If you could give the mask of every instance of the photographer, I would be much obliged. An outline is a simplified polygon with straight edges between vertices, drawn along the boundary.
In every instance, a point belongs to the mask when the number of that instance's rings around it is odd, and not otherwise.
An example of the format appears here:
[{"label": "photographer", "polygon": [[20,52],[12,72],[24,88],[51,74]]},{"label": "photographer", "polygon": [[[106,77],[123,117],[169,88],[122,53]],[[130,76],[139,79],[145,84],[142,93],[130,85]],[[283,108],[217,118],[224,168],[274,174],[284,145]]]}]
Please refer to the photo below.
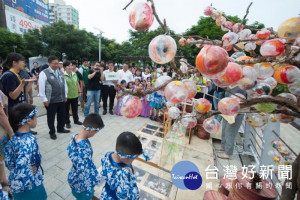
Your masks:
[{"label": "photographer", "polygon": [[88,75],[87,94],[87,100],[84,111],[84,115],[86,116],[89,114],[91,103],[92,105],[92,101],[94,101],[94,112],[99,114],[99,101],[101,92],[100,85],[100,79],[102,75],[103,77],[103,68],[100,68],[100,63],[98,62],[91,64],[91,70],[89,70]]}]

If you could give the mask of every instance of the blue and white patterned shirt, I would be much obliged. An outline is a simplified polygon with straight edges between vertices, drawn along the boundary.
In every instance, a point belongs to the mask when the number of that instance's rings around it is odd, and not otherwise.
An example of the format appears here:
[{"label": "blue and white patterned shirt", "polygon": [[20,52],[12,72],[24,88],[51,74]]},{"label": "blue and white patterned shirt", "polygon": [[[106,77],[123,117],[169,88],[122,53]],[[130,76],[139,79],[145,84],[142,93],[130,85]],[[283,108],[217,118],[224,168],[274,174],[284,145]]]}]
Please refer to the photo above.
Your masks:
[{"label": "blue and white patterned shirt", "polygon": [[[42,169],[39,167],[41,159],[41,155],[38,148],[37,140],[35,136],[33,136],[31,132],[25,133],[21,133],[20,132],[21,136],[17,136],[17,131],[8,142],[5,146],[4,152],[5,158],[5,166],[10,170],[9,179],[10,188],[13,193],[18,193],[27,191],[32,189],[42,184],[43,182],[43,176]],[[34,166],[38,167],[37,171],[34,175],[32,167]]]},{"label": "blue and white patterned shirt", "polygon": [[131,167],[126,166],[122,166],[123,163],[116,163],[116,162],[112,160],[112,154],[115,152],[107,152],[103,158],[101,160],[102,167],[101,176],[105,179],[106,183],[106,187],[103,187],[102,192],[100,198],[100,200],[114,200],[113,196],[115,195],[119,200],[139,200],[139,191],[136,183],[136,179],[133,172]]},{"label": "blue and white patterned shirt", "polygon": [[93,151],[90,143],[88,139],[86,140],[82,140],[78,143],[75,141],[76,133],[72,138],[67,148],[69,158],[71,159],[72,165],[71,169],[68,175],[68,181],[71,189],[77,193],[87,192],[88,193],[93,193],[94,187],[100,183],[100,177],[95,165],[92,159]]},{"label": "blue and white patterned shirt", "polygon": [[8,192],[7,191],[3,191],[2,186],[0,183],[0,200],[9,200],[10,199],[8,195]]}]

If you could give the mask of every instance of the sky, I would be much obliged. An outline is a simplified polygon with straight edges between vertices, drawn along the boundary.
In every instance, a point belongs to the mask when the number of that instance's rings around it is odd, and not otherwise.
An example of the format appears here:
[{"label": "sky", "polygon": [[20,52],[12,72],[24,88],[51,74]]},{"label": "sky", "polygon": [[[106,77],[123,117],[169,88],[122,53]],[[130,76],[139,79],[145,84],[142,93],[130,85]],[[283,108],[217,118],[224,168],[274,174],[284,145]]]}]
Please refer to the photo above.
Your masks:
[{"label": "sky", "polygon": [[[216,8],[228,15],[236,15],[241,18],[245,15],[248,5],[253,2],[248,15],[249,22],[250,24],[256,21],[264,23],[266,27],[273,27],[276,32],[279,25],[285,20],[289,18],[299,16],[300,12],[300,0],[154,0],[157,12],[162,21],[165,18],[169,27],[177,33],[182,33],[188,29],[193,25],[196,25],[200,17],[204,16],[203,12],[206,6],[211,4]],[[79,11],[79,28],[96,34],[99,32],[93,28],[95,27],[104,31],[103,36],[110,39],[114,39],[120,43],[129,39],[129,34],[128,30],[131,29],[128,18],[130,11],[136,2],[146,2],[141,0],[136,0],[124,11],[123,9],[131,0],[65,0],[67,5],[71,5]],[[155,29],[159,26],[155,19],[155,21],[149,30]]]}]

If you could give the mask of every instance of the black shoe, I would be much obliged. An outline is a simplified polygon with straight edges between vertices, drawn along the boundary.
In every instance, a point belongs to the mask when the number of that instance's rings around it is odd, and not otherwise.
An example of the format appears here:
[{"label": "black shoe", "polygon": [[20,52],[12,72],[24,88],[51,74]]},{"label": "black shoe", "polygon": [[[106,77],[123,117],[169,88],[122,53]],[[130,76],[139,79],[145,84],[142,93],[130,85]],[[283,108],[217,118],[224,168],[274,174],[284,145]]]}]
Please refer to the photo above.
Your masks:
[{"label": "black shoe", "polygon": [[36,131],[32,131],[31,129],[31,131],[33,135],[37,135],[37,132]]},{"label": "black shoe", "polygon": [[111,110],[108,112],[112,115],[114,115],[113,111]]},{"label": "black shoe", "polygon": [[107,113],[107,111],[105,109],[103,112],[103,115],[106,115]]},{"label": "black shoe", "polygon": [[63,129],[63,130],[56,131],[59,133],[70,133],[70,130]]},{"label": "black shoe", "polygon": [[71,127],[70,123],[67,123],[66,126],[66,128],[70,129]]},{"label": "black shoe", "polygon": [[77,122],[73,122],[75,123],[73,124],[82,125],[82,122],[78,121]]},{"label": "black shoe", "polygon": [[56,140],[57,138],[56,134],[50,134],[50,138],[53,140]]}]

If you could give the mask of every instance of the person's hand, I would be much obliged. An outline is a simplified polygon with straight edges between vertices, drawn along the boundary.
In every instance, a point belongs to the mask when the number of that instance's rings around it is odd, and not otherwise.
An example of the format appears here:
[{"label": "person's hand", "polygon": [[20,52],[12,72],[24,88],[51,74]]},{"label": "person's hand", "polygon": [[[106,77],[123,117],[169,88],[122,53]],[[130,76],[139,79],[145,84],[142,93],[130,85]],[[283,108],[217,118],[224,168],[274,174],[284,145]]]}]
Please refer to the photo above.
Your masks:
[{"label": "person's hand", "polygon": [[30,103],[32,106],[33,102],[33,97],[31,95],[30,99]]},{"label": "person's hand", "polygon": [[24,86],[26,82],[26,80],[24,79],[22,79],[21,82],[22,85]]},{"label": "person's hand", "polygon": [[33,175],[34,173],[35,175],[37,171],[37,167],[36,166],[32,166]]},{"label": "person's hand", "polygon": [[49,102],[47,101],[45,102],[43,102],[43,103],[46,109],[49,105]]}]

